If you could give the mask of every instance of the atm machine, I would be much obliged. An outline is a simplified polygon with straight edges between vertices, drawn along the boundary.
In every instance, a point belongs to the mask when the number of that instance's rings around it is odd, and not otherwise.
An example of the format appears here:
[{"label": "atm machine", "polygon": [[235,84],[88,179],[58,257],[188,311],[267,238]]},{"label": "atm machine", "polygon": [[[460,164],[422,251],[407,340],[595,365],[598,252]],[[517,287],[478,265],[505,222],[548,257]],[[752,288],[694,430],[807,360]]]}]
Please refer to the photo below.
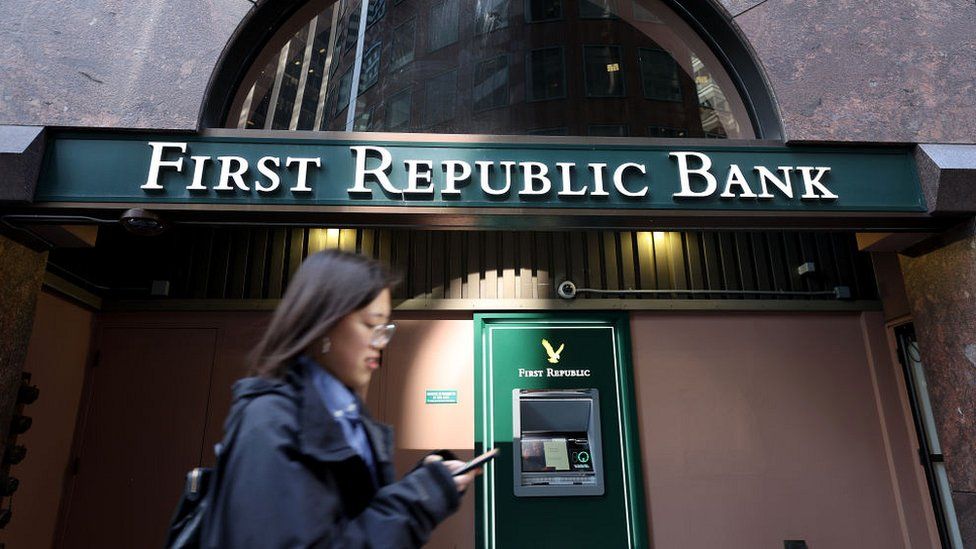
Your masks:
[{"label": "atm machine", "polygon": [[518,497],[571,496],[598,496],[604,494],[604,479],[599,409],[599,390],[594,388],[586,389],[548,390],[514,389],[512,393],[513,407],[513,420],[514,494]]},{"label": "atm machine", "polygon": [[475,314],[475,450],[499,449],[498,457],[487,465],[475,485],[475,546],[480,549],[601,547],[644,549],[648,544],[632,372],[629,354],[629,316],[615,313],[498,313]]}]

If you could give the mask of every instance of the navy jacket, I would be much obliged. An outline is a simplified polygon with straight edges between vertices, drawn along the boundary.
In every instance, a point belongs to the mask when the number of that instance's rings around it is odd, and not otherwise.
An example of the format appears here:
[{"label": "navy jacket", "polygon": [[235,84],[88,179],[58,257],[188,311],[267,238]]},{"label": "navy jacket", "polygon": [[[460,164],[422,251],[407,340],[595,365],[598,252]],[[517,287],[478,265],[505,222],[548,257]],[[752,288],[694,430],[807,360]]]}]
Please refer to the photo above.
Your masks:
[{"label": "navy jacket", "polygon": [[208,525],[204,532],[205,545],[230,548],[362,548],[417,548],[425,543],[434,527],[458,508],[459,498],[450,472],[440,463],[423,464],[398,481],[394,481],[392,429],[362,415],[363,423],[373,449],[380,486],[375,487],[365,461],[346,443],[340,425],[331,417],[303,367],[295,365],[283,381],[247,377],[234,385],[234,403],[224,431],[236,420],[240,419],[239,432],[229,451]]}]

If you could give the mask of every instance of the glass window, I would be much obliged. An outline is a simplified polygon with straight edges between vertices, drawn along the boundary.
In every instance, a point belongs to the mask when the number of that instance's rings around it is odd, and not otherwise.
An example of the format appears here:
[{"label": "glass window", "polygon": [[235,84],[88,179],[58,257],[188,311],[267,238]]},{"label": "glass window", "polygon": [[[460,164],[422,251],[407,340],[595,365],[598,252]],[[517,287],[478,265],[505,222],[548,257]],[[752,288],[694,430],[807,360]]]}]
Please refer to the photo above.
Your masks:
[{"label": "glass window", "polygon": [[584,66],[586,90],[586,95],[590,97],[623,97],[625,92],[621,61],[620,46],[584,46]]},{"label": "glass window", "polygon": [[346,38],[343,50],[346,52],[355,51],[358,43],[359,24],[361,4],[355,10],[349,13],[346,26]]},{"label": "glass window", "polygon": [[682,98],[682,93],[677,63],[666,51],[656,49],[640,48],[639,53],[641,76],[645,98],[649,99],[680,102]]},{"label": "glass window", "polygon": [[327,67],[325,67],[331,28],[328,20],[320,16],[317,27],[318,31],[314,39],[311,58],[308,71],[297,128],[299,130],[313,130],[322,90],[322,83]]},{"label": "glass window", "polygon": [[386,114],[387,130],[392,131],[404,131],[409,129],[411,118],[411,92],[407,89],[391,97],[387,103]]},{"label": "glass window", "polygon": [[585,19],[601,19],[616,18],[617,9],[615,0],[580,0],[580,18]]},{"label": "glass window", "polygon": [[369,3],[367,13],[367,29],[375,23],[381,19],[386,14],[386,0],[369,0]]},{"label": "glass window", "polygon": [[618,137],[625,137],[630,134],[626,125],[614,124],[596,124],[588,126],[588,135],[593,136]]},{"label": "glass window", "polygon": [[526,22],[537,22],[557,20],[562,18],[562,0],[527,0],[525,11]]},{"label": "glass window", "polygon": [[390,70],[396,70],[408,64],[413,61],[415,53],[415,43],[416,19],[412,18],[395,28],[392,39],[390,55]]},{"label": "glass window", "polygon": [[[306,9],[287,22],[262,51],[255,66],[245,68],[246,79],[236,93],[225,122],[230,127],[259,128],[288,127],[309,128],[338,131],[364,126],[387,130],[489,135],[516,135],[557,128],[571,135],[588,136],[592,127],[626,125],[633,136],[748,139],[754,137],[750,111],[721,62],[702,38],[673,11],[666,0],[581,0],[578,5],[561,0],[412,0],[395,7],[396,0],[374,0],[359,12],[362,0],[339,0],[316,13]],[[377,107],[368,125],[360,116],[366,105]],[[314,41],[299,59],[298,38]],[[362,67],[354,83],[348,69]],[[354,114],[348,112],[349,98],[356,106]]]},{"label": "glass window", "polygon": [[648,137],[681,138],[688,137],[686,130],[678,128],[661,126],[648,126]]},{"label": "glass window", "polygon": [[457,70],[455,69],[431,78],[427,83],[425,92],[424,115],[424,124],[429,127],[449,120],[455,116],[455,108],[457,93]]},{"label": "glass window", "polygon": [[479,62],[475,68],[473,87],[473,107],[476,111],[509,105],[509,64],[507,55],[503,55]]},{"label": "glass window", "polygon": [[337,100],[335,110],[335,115],[338,116],[342,111],[348,107],[351,92],[352,74],[353,67],[351,67],[341,76],[337,92]]},{"label": "glass window", "polygon": [[475,27],[475,33],[488,33],[508,26],[509,6],[509,0],[475,0],[476,4],[475,16],[476,14]]},{"label": "glass window", "polygon": [[435,51],[454,43],[458,41],[458,0],[444,0],[443,2],[433,5],[431,9],[431,13],[429,22],[428,41],[428,51]]},{"label": "glass window", "polygon": [[528,77],[527,90],[527,101],[537,101],[562,98],[566,97],[566,81],[563,48],[559,47],[552,47],[531,51],[527,57],[527,73]]},{"label": "glass window", "polygon": [[362,94],[377,82],[379,76],[381,48],[381,43],[376,43],[367,50],[363,58],[359,83],[358,94]]},{"label": "glass window", "polygon": [[634,16],[636,20],[641,21],[663,24],[663,21],[649,9],[637,0],[633,0],[632,4]]},{"label": "glass window", "polygon": [[371,107],[356,115],[353,129],[355,131],[373,131],[375,128],[375,107]]},{"label": "glass window", "polygon": [[272,129],[289,129],[294,103],[296,99],[302,70],[302,64],[306,47],[307,28],[298,31],[288,45],[288,54],[281,74],[280,89],[272,123]]}]

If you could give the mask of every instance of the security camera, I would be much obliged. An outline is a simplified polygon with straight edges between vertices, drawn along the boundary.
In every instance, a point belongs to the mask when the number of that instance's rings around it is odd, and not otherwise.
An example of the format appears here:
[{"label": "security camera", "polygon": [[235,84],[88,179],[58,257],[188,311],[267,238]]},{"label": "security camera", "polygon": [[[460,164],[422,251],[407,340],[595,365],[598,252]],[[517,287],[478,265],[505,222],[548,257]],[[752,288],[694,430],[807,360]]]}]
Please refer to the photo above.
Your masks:
[{"label": "security camera", "polygon": [[134,234],[142,236],[154,236],[163,233],[168,227],[168,223],[155,213],[150,211],[138,208],[134,208],[125,211],[120,217],[120,222],[125,229]]},{"label": "security camera", "polygon": [[557,293],[561,298],[569,300],[575,298],[577,292],[577,288],[575,284],[571,281],[568,280],[561,283],[557,286]]}]

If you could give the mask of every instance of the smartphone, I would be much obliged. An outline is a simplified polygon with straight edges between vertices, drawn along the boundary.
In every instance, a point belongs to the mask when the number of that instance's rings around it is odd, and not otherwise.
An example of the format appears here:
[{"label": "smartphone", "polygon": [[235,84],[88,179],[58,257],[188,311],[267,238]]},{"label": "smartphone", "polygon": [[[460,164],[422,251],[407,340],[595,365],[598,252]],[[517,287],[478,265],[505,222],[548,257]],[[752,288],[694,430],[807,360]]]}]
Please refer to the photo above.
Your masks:
[{"label": "smartphone", "polygon": [[496,457],[499,451],[499,448],[494,448],[486,452],[465,463],[463,467],[453,472],[452,475],[455,476],[461,475],[479,467]]}]

